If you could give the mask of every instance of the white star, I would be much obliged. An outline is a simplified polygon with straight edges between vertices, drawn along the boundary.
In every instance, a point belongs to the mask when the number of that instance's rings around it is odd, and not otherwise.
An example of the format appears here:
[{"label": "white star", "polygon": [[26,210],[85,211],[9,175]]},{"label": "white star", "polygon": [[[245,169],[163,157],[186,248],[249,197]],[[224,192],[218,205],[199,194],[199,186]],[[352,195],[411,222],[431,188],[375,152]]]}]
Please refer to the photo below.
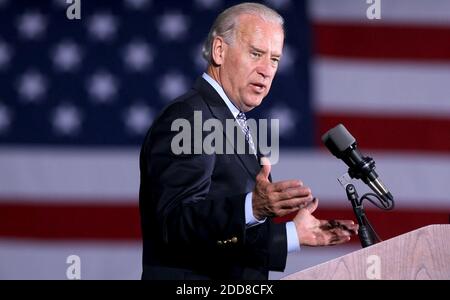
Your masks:
[{"label": "white star", "polygon": [[278,10],[284,9],[288,9],[292,4],[291,0],[265,0],[265,1],[269,6],[274,8]]},{"label": "white star", "polygon": [[187,17],[179,13],[172,12],[174,13],[168,13],[160,17],[158,27],[160,34],[163,39],[170,40],[178,40],[186,36],[189,24],[189,21]]},{"label": "white star", "polygon": [[3,133],[5,133],[9,128],[11,124],[12,114],[9,109],[5,106],[1,104],[0,105],[0,134]]},{"label": "white star", "polygon": [[44,33],[46,29],[47,25],[47,20],[43,15],[38,12],[27,12],[18,18],[17,23],[17,30],[19,31],[19,35],[24,38],[32,40],[40,38]]},{"label": "white star", "polygon": [[293,67],[295,63],[296,58],[296,54],[294,52],[292,47],[288,45],[285,45],[283,49],[283,53],[280,62],[278,69],[279,74],[280,73],[287,73],[292,70]]},{"label": "white star", "polygon": [[145,71],[153,61],[154,55],[153,57],[153,52],[148,44],[142,41],[134,41],[127,45],[124,52],[123,57],[126,67],[133,71],[139,72],[141,71]]},{"label": "white star", "polygon": [[203,44],[201,44],[197,46],[192,50],[192,60],[194,61],[195,65],[196,68],[200,71],[206,70],[207,63],[204,58],[203,59],[202,52]]},{"label": "white star", "polygon": [[280,136],[287,136],[291,135],[293,130],[295,127],[298,116],[294,116],[293,111],[292,113],[293,110],[286,106],[279,105],[271,109],[269,113],[271,119],[277,119],[279,120],[279,124]]},{"label": "white star", "polygon": [[132,134],[141,135],[145,134],[152,122],[155,114],[153,110],[148,106],[142,103],[136,103],[128,108],[125,113],[124,120],[125,124],[127,128]]},{"label": "white star", "polygon": [[197,0],[195,1],[197,6],[198,7],[202,9],[207,9],[212,10],[210,9],[215,9],[222,5],[222,1],[220,0]]},{"label": "white star", "polygon": [[62,104],[53,110],[52,121],[53,128],[58,134],[65,135],[73,135],[80,131],[82,117],[80,111],[74,106],[70,104]]},{"label": "white star", "polygon": [[4,43],[5,42],[0,41],[0,70],[4,69],[8,66],[11,59],[12,53],[12,51],[8,44]]},{"label": "white star", "polygon": [[118,88],[117,89],[118,84],[116,78],[112,74],[102,71],[100,71],[91,76],[87,84],[87,88],[88,92],[93,100],[97,102],[102,103],[111,102],[112,98],[116,96]]},{"label": "white star", "polygon": [[18,82],[18,87],[17,85],[18,92],[21,98],[29,102],[33,102],[37,101],[42,98],[45,94],[47,90],[47,80],[43,75],[38,72],[33,70],[29,70],[22,75]]},{"label": "white star", "polygon": [[159,86],[159,91],[162,97],[166,100],[170,101],[186,92],[188,87],[188,83],[186,77],[181,74],[182,73],[176,72],[171,72],[164,75],[161,80]]},{"label": "white star", "polygon": [[77,67],[78,67],[81,62],[81,51],[79,46],[75,43],[71,41],[64,41],[57,45],[54,50],[52,55],[52,59],[56,69],[63,72],[68,72],[73,71]]},{"label": "white star", "polygon": [[128,8],[136,10],[144,9],[145,8],[151,4],[151,1],[147,0],[124,0],[125,4]]},{"label": "white star", "polygon": [[95,39],[101,41],[109,41],[113,38],[117,31],[118,23],[117,19],[112,14],[108,13],[97,13],[89,18],[88,23],[88,30],[91,36]]}]

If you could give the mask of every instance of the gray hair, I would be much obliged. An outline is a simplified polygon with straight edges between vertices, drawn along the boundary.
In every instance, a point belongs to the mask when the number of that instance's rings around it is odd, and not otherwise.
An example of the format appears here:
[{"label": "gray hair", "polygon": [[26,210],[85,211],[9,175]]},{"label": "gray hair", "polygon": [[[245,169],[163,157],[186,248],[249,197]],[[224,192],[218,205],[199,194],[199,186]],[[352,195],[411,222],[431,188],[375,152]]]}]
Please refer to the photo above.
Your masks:
[{"label": "gray hair", "polygon": [[262,4],[246,2],[236,5],[229,8],[224,11],[216,18],[204,43],[202,51],[203,58],[210,64],[212,61],[212,46],[214,39],[218,36],[222,37],[227,44],[231,44],[233,42],[235,35],[235,30],[238,18],[242,15],[248,14],[260,17],[265,21],[277,23],[281,26],[284,32],[284,18],[274,10]]}]

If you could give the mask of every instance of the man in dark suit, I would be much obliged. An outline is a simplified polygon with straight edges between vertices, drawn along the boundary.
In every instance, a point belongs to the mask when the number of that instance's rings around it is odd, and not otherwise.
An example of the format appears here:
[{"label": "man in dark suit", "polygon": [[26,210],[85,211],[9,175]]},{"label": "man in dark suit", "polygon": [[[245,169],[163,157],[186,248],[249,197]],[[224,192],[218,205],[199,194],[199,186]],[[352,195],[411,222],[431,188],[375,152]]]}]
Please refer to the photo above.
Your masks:
[{"label": "man in dark suit", "polygon": [[[140,206],[143,240],[143,279],[267,279],[269,270],[284,271],[287,253],[299,249],[300,245],[329,245],[348,241],[358,228],[352,221],[329,221],[316,219],[312,214],[318,203],[309,189],[296,179],[272,183],[270,176],[270,165],[261,160],[257,145],[252,141],[252,134],[247,125],[245,113],[258,106],[269,91],[281,57],[284,39],[283,20],[275,11],[260,4],[246,3],[229,8],[218,16],[208,36],[203,53],[209,64],[207,71],[197,81],[192,89],[164,109],[154,122],[142,146],[140,158],[141,181],[140,190]],[[204,150],[205,144],[194,139],[200,138],[202,142],[208,134],[198,122],[198,115],[203,120],[213,119],[222,124],[224,145],[217,142],[213,152]],[[282,224],[274,224],[271,217],[282,216],[297,211],[293,221]],[[228,133],[225,124],[231,120],[237,125],[236,135]],[[244,141],[246,150],[242,155],[237,150],[239,141]],[[188,139],[179,139],[182,124],[187,125],[183,134]]]}]

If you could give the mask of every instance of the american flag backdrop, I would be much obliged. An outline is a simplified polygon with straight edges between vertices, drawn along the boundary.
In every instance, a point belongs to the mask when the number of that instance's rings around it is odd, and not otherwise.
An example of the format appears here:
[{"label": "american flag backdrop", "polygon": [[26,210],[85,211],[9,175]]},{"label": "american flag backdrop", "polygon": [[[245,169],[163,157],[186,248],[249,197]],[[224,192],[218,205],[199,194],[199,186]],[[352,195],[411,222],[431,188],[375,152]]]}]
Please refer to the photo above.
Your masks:
[{"label": "american flag backdrop", "polygon": [[[138,166],[139,146],[154,117],[170,100],[186,91],[206,67],[201,55],[201,47],[216,14],[239,1],[209,0],[173,1],[152,0],[81,1],[81,19],[68,20],[66,0],[38,1],[0,0],[0,279],[65,279],[68,266],[66,260],[71,254],[81,257],[81,279],[138,279],[141,271],[141,249],[138,206],[139,171]],[[375,158],[378,172],[396,199],[396,209],[388,213],[367,206],[368,216],[380,236],[386,239],[429,224],[449,222],[450,199],[447,189],[450,179],[450,0],[381,0],[381,20],[370,20],[365,16],[369,5],[365,0],[267,0],[262,2],[276,9],[285,17],[287,33],[283,58],[270,94],[261,106],[250,114],[256,118],[280,118],[281,161],[272,168],[274,180],[298,178],[310,186],[320,201],[318,217],[353,218],[351,207],[336,179],[346,171],[344,164],[333,157],[320,144],[320,135],[338,123],[344,123],[357,139],[362,152]],[[356,239],[345,246],[309,249],[304,246],[300,252],[289,255],[286,273],[271,273],[273,279],[361,248]],[[364,185],[357,184],[360,194],[368,190]]]}]

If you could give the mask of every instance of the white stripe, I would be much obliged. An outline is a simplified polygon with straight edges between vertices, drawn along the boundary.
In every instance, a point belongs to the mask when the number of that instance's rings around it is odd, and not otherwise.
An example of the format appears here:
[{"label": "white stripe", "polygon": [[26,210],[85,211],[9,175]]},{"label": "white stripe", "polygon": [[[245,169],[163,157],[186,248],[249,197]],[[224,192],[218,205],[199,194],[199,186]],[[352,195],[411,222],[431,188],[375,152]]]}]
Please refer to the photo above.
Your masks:
[{"label": "white stripe", "polygon": [[[376,162],[376,169],[381,179],[396,199],[396,208],[437,209],[450,208],[450,196],[448,192],[448,181],[450,177],[450,155],[429,155],[396,153],[366,152],[362,151],[364,155],[372,156]],[[345,192],[336,179],[346,172],[348,168],[344,163],[326,152],[317,153],[311,152],[285,151],[281,153],[279,163],[272,168],[273,180],[277,181],[285,179],[299,179],[312,189],[315,196],[322,200],[320,205],[326,207],[345,207],[352,208],[347,200]],[[360,195],[370,191],[361,181],[354,181]]]},{"label": "white stripe", "polygon": [[66,201],[88,201],[94,199],[99,202],[104,201],[113,202],[126,200],[136,202],[139,188],[139,149],[121,150],[96,150],[66,149],[54,150],[37,148],[33,149],[13,148],[1,147],[0,152],[0,196],[4,198],[27,198],[31,201],[42,201],[42,198],[51,201],[60,201],[62,197]]},{"label": "white stripe", "polygon": [[[100,201],[131,201],[137,204],[139,182],[138,159],[138,151],[134,150],[123,151],[99,152],[57,150],[49,151],[0,149],[0,199],[17,198],[27,196],[29,201],[39,202],[44,198],[56,201],[91,200],[94,195]],[[450,197],[448,191],[448,181],[450,177],[450,155],[400,154],[380,152],[376,153],[362,153],[375,158],[378,174],[397,199],[397,207],[428,208],[450,208]],[[300,179],[311,188],[316,196],[322,199],[321,206],[348,207],[344,191],[335,179],[347,171],[347,166],[327,152],[301,151],[281,151],[279,163],[272,167],[273,180],[278,181],[284,179]],[[360,183],[358,188],[361,194],[368,189]]]},{"label": "white stripe", "polygon": [[[80,259],[80,274],[82,280],[135,280],[140,278],[142,269],[141,262],[141,243],[122,243],[52,242],[24,240],[18,241],[2,239],[0,243],[0,280],[67,280],[66,272],[70,265],[66,262],[69,255],[77,255]],[[301,251],[289,254],[285,272],[270,272],[270,279],[278,279],[288,275],[360,249],[360,245],[349,244],[331,247],[318,247],[312,248],[302,247]]]},{"label": "white stripe", "polygon": [[446,0],[434,0],[430,2],[422,0],[381,0],[381,20],[368,20],[366,13],[371,4],[367,4],[365,0],[309,0],[309,11],[311,18],[315,21],[319,21],[346,22],[350,21],[359,22],[365,22],[369,24],[390,23],[422,24],[423,25],[427,24],[434,25],[441,24],[450,25],[450,1]]},{"label": "white stripe", "polygon": [[448,83],[450,82],[450,65],[441,63],[437,64],[404,63],[396,62],[377,62],[373,61],[318,58],[313,63],[313,88],[315,104],[318,111],[356,113],[361,112],[377,114],[396,114],[442,116],[450,116],[450,96]]},{"label": "white stripe", "polygon": [[0,240],[0,279],[28,280],[45,279],[63,280],[67,279],[66,272],[70,265],[66,262],[69,255],[77,255],[80,259],[80,271],[81,279],[92,280],[97,279],[114,280],[118,279],[133,280],[139,279],[141,275],[141,243],[137,242],[129,243],[96,243],[80,242],[76,243],[62,242],[52,242],[24,240],[20,241],[8,240]]}]

